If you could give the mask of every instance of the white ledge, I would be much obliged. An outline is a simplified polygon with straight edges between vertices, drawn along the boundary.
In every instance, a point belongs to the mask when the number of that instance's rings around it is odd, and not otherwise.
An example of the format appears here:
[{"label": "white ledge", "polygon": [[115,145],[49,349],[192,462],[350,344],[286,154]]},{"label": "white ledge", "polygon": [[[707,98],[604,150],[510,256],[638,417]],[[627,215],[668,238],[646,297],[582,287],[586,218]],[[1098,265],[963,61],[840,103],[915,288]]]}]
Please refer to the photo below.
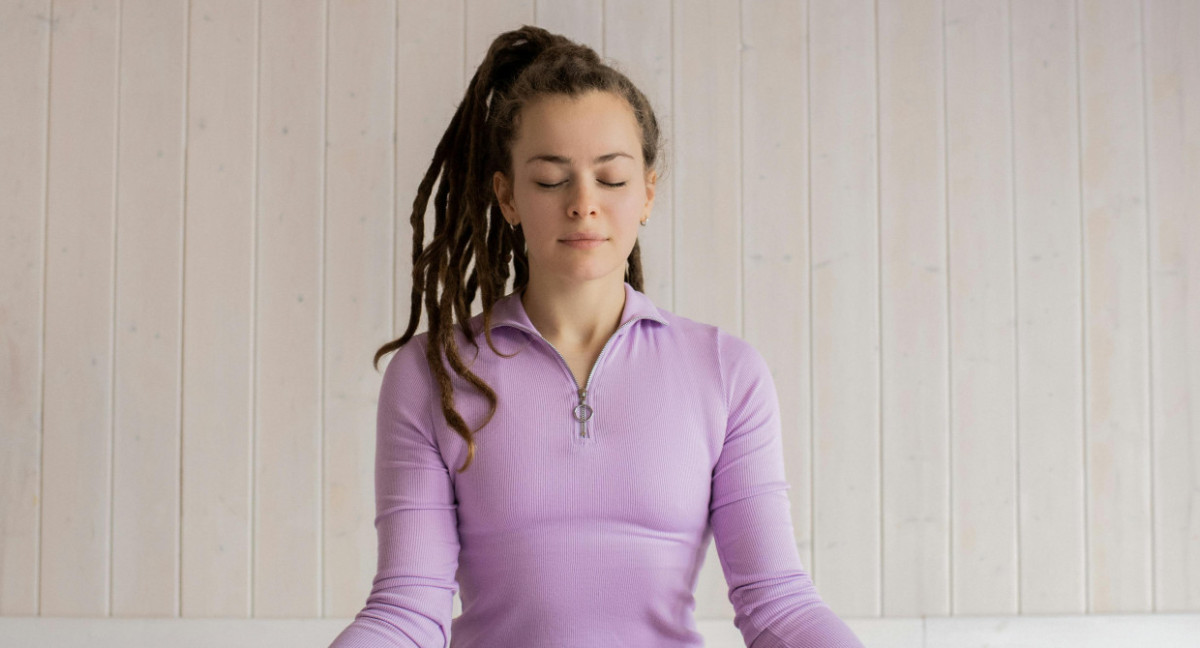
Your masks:
[{"label": "white ledge", "polygon": [[[1053,616],[873,618],[844,618],[868,648],[1200,648],[1200,614],[1158,614]],[[0,646],[52,646],[56,648],[127,648],[145,646],[181,648],[268,648],[325,647],[351,622],[351,618],[297,619],[0,617]],[[708,648],[744,648],[744,641],[731,619],[706,619],[696,621]]]}]

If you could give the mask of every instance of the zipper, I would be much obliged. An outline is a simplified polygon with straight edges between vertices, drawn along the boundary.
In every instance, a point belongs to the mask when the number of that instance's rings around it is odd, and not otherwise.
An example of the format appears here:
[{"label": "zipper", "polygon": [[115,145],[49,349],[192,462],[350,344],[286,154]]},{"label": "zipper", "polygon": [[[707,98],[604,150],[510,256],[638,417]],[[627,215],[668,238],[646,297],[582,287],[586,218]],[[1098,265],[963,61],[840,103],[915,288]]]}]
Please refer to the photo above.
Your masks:
[{"label": "zipper", "polygon": [[590,370],[584,386],[580,387],[563,355],[547,340],[543,336],[539,335],[557,354],[576,388],[578,400],[577,404],[572,411],[573,418],[579,422],[579,437],[584,438],[589,438],[587,431],[587,422],[593,414],[593,409],[586,401],[588,388],[595,372],[610,345],[620,332],[641,318],[639,317],[630,320],[618,327],[605,343],[599,355]]},{"label": "zipper", "polygon": [[593,412],[591,406],[586,403],[586,388],[579,388],[577,391],[579,399],[579,403],[573,410],[573,414],[580,424],[580,437],[587,438],[587,422],[590,418]]}]

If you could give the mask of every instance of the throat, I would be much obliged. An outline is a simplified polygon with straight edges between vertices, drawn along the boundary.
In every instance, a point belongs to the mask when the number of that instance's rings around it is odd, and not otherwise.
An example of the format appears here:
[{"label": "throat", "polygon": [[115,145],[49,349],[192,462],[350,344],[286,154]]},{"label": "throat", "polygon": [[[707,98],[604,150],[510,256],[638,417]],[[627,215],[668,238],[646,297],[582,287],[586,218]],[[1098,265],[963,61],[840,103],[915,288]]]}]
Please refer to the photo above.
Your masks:
[{"label": "throat", "polygon": [[600,348],[589,348],[581,350],[560,349],[560,353],[562,354],[575,378],[578,387],[583,388],[587,386],[588,377],[600,353]]}]

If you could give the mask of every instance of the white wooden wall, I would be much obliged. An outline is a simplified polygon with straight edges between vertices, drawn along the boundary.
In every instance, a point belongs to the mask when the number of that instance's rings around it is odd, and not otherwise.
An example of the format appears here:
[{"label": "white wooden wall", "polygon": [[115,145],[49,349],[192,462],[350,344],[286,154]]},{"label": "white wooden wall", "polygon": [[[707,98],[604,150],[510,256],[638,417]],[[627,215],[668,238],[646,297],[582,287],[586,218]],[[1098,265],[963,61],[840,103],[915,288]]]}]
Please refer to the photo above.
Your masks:
[{"label": "white wooden wall", "polygon": [[[797,544],[822,596],[844,617],[885,617],[1200,612],[1200,3],[1193,0],[423,0],[0,0],[0,615],[62,617],[351,617],[364,605],[376,564],[373,491],[374,415],[381,374],[370,368],[372,352],[407,324],[411,239],[408,219],[416,187],[471,75],[496,34],[529,22],[566,34],[611,58],[649,95],[666,130],[668,169],[642,240],[647,294],[662,307],[742,335],[768,356],[780,396]],[[733,618],[713,548],[697,591],[699,619]]]}]

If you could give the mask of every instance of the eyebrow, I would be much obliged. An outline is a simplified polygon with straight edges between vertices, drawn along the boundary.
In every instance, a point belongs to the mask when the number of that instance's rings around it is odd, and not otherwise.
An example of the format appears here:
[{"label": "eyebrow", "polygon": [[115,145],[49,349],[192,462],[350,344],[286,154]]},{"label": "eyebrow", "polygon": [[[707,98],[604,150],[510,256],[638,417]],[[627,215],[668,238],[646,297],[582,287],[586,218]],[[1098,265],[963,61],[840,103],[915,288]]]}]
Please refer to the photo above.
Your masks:
[{"label": "eyebrow", "polygon": [[[571,163],[571,159],[566,157],[556,155],[544,154],[540,154],[532,157],[527,160],[526,164],[541,160],[557,164],[563,165]],[[634,158],[627,153],[618,151],[606,154],[598,157],[593,160],[593,164],[600,164],[622,156],[632,159]]]}]

